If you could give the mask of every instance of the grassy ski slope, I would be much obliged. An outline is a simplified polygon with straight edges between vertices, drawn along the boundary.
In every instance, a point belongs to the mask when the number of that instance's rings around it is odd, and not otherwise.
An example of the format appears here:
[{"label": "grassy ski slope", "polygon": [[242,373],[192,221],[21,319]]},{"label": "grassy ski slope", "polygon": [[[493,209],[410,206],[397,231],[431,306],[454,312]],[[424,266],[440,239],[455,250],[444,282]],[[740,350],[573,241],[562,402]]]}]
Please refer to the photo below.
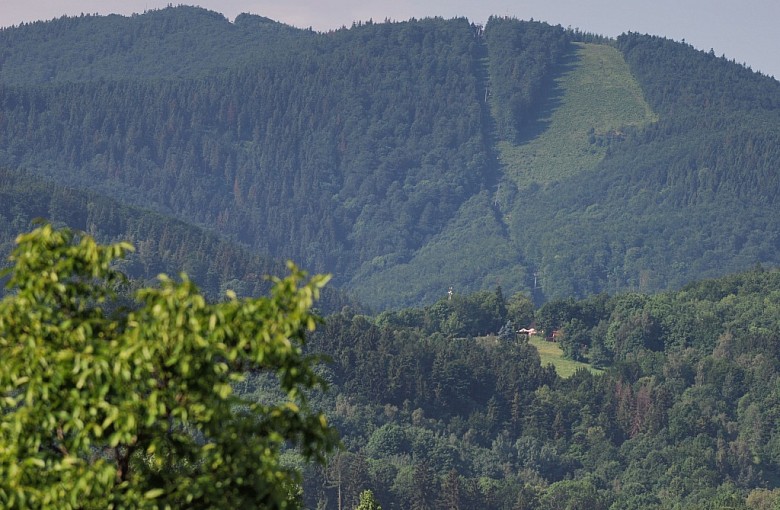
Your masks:
[{"label": "grassy ski slope", "polygon": [[561,179],[595,166],[606,154],[606,145],[597,142],[609,136],[620,136],[620,129],[626,126],[641,125],[655,121],[656,117],[647,103],[640,88],[618,50],[608,45],[578,43],[568,61],[564,63],[562,72],[555,78],[549,95],[540,110],[538,117],[528,126],[525,143],[517,145],[501,140],[498,145],[501,163],[504,167],[505,176],[521,188],[534,182],[542,184]]}]

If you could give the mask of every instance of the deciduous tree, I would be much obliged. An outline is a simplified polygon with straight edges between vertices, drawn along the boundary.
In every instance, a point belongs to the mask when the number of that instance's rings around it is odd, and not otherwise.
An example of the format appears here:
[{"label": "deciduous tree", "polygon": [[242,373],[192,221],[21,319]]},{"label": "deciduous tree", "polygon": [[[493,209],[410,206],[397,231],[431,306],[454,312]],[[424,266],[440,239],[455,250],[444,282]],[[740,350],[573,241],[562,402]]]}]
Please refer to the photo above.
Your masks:
[{"label": "deciduous tree", "polygon": [[[312,330],[318,320],[309,310],[328,277],[316,275],[304,284],[305,275],[292,264],[287,278],[275,279],[271,297],[238,300],[233,294],[221,303],[209,304],[184,274],[178,282],[162,275],[157,287],[141,289],[131,307],[121,309],[114,290],[122,280],[111,264],[133,248],[128,243],[100,246],[91,237],[45,225],[18,237],[8,284],[14,290],[0,302],[0,506],[7,508],[296,508],[299,473],[280,464],[279,453],[288,445],[296,445],[305,459],[320,461],[336,444],[335,432],[323,415],[310,409],[304,391],[322,385],[314,370],[314,358],[302,354],[306,330]],[[232,390],[248,371],[272,373],[277,377],[282,396],[274,402],[249,401]]]}]

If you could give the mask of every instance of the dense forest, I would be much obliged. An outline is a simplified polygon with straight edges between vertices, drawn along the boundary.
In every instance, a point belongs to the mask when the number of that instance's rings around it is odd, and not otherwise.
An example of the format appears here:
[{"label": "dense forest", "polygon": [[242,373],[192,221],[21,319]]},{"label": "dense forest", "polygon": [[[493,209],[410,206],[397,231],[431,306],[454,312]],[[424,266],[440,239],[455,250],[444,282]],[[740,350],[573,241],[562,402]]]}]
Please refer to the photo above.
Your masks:
[{"label": "dense forest", "polygon": [[[353,508],[361,491],[370,489],[384,508],[591,509],[768,509],[780,504],[780,430],[776,412],[780,372],[780,272],[756,268],[748,272],[689,284],[679,291],[656,294],[625,293],[552,301],[535,310],[523,294],[504,298],[500,289],[445,299],[429,306],[367,316],[345,312],[328,317],[311,340],[310,348],[332,358],[323,370],[332,385],[320,402],[340,429],[345,449],[323,469],[309,468],[304,491],[309,508],[336,508],[340,492],[343,508]],[[559,377],[551,366],[542,366],[536,349],[504,323],[524,324],[531,320],[548,331],[555,329],[566,353],[606,368],[601,374],[582,369],[567,379]]]},{"label": "dense forest", "polygon": [[[334,273],[334,284],[376,310],[434,303],[452,287],[464,293],[501,285],[510,293],[527,290],[537,301],[609,292],[675,289],[694,279],[743,270],[755,264],[777,265],[780,230],[776,217],[780,83],[727,60],[666,39],[632,33],[610,40],[537,22],[494,17],[482,28],[462,18],[359,23],[327,34],[295,29],[259,16],[241,15],[232,23],[220,15],[198,8],[176,7],[133,16],[84,16],[22,25],[0,30],[0,167],[90,197],[101,197],[127,208],[154,212],[161,221],[201,230],[238,250],[269,260],[292,259],[311,271]],[[624,67],[622,91],[582,106],[577,117],[555,117],[571,101],[560,81],[583,69],[609,79],[603,60],[589,58],[602,52]],[[510,172],[502,146],[535,147],[529,174]],[[644,119],[604,115],[604,103],[620,105],[627,96],[653,115]],[[561,150],[545,139],[569,125],[571,160],[556,159]],[[204,286],[217,289],[224,282],[211,279]],[[604,121],[587,129],[585,123],[600,116]],[[7,244],[16,234],[9,229],[2,240]]]},{"label": "dense forest", "polygon": [[[13,248],[17,234],[28,230],[30,225],[45,218],[54,222],[95,236],[105,242],[130,241],[136,250],[119,263],[118,269],[129,278],[134,288],[150,282],[160,273],[176,276],[183,271],[196,281],[206,297],[215,301],[221,299],[229,288],[241,296],[253,296],[266,294],[272,285],[266,276],[283,274],[285,270],[282,263],[251,252],[212,233],[149,211],[128,206],[96,193],[79,191],[54,184],[39,181],[29,174],[0,169],[0,252],[7,256]],[[360,311],[362,307],[337,288],[325,288],[318,304],[321,314],[339,311],[346,306]]]},{"label": "dense forest", "polygon": [[568,46],[569,38],[562,28],[558,27],[551,28],[541,23],[528,23],[522,24],[513,19],[493,17],[488,21],[485,31],[487,42],[490,88],[488,92],[496,99],[493,104],[497,106],[492,113],[497,126],[497,137],[519,141],[529,122],[533,117],[533,110],[541,101],[550,85],[550,79],[555,65],[560,62]]},{"label": "dense forest", "polygon": [[[246,66],[198,80],[147,80],[64,83],[42,88],[5,88],[2,144],[8,165],[33,169],[62,184],[95,188],[114,199],[161,212],[218,231],[220,235],[276,258],[291,257],[312,270],[332,272],[343,280],[362,262],[378,257],[401,258],[421,246],[486,178],[485,153],[474,82],[467,82],[474,36],[468,22],[431,21],[398,25],[366,26],[320,38],[316,46],[302,38],[299,46],[274,54],[271,65],[259,58]],[[172,11],[167,16],[191,16],[194,24],[200,13]]]}]

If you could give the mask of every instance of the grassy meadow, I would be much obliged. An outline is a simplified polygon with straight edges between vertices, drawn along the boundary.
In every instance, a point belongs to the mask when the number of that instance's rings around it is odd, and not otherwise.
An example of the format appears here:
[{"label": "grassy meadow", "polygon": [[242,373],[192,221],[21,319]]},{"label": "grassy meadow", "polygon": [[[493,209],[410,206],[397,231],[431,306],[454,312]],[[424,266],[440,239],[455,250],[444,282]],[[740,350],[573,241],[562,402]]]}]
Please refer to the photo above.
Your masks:
[{"label": "grassy meadow", "polygon": [[563,357],[563,352],[557,343],[548,341],[540,336],[533,336],[529,339],[529,343],[535,347],[540,355],[542,367],[552,363],[558,375],[564,378],[571,377],[579,368],[585,368],[594,373],[601,373],[602,371],[594,368],[587,364],[567,359]]},{"label": "grassy meadow", "polygon": [[498,147],[505,175],[520,188],[535,183],[543,184],[555,181],[595,166],[606,154],[606,144],[591,143],[595,140],[618,136],[622,127],[648,124],[657,118],[645,100],[642,92],[619,51],[609,45],[577,43],[571,56],[555,79],[548,98],[542,104],[540,114],[526,129],[526,141],[518,145],[500,140]]}]

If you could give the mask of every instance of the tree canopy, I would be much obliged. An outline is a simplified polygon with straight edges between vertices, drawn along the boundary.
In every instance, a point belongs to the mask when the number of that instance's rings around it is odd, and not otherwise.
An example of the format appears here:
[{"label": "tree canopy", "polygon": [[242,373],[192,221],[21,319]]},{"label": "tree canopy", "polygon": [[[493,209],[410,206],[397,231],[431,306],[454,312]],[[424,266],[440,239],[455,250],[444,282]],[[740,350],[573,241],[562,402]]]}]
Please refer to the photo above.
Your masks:
[{"label": "tree canopy", "polygon": [[[274,280],[270,297],[238,299],[231,292],[223,302],[208,303],[184,273],[179,282],[161,274],[158,287],[140,289],[131,302],[116,293],[124,279],[112,265],[133,247],[127,243],[99,245],[89,236],[46,224],[18,238],[8,285],[14,290],[0,302],[0,506],[7,508],[188,508],[241,507],[296,508],[300,474],[280,462],[282,449],[294,444],[306,460],[322,461],[337,443],[335,431],[322,414],[310,408],[305,391],[323,385],[314,368],[315,358],[303,354],[306,333],[318,323],[310,309],[328,277],[319,275],[305,281],[306,275],[290,263],[288,277]],[[281,392],[276,400],[262,403],[238,396],[233,387],[250,372],[274,374]]]},{"label": "tree canopy", "polygon": [[481,324],[488,312],[489,295],[481,292],[418,309],[406,309],[371,317],[344,312],[327,317],[312,337],[311,346],[334,360],[326,369],[330,387],[322,405],[339,429],[346,450],[324,472],[316,465],[306,471],[304,496],[308,508],[324,507],[340,498],[348,509],[358,505],[362,491],[371,490],[383,508],[460,508],[556,510],[562,508],[629,509],[777,508],[780,498],[780,410],[780,271],[756,268],[751,271],[691,284],[679,291],[660,294],[625,293],[549,302],[536,310],[536,327],[559,329],[558,343],[566,355],[604,367],[599,372],[581,369],[564,378],[536,352],[546,341],[497,334],[500,323],[492,323],[485,337],[483,327],[452,329],[452,324]]}]

